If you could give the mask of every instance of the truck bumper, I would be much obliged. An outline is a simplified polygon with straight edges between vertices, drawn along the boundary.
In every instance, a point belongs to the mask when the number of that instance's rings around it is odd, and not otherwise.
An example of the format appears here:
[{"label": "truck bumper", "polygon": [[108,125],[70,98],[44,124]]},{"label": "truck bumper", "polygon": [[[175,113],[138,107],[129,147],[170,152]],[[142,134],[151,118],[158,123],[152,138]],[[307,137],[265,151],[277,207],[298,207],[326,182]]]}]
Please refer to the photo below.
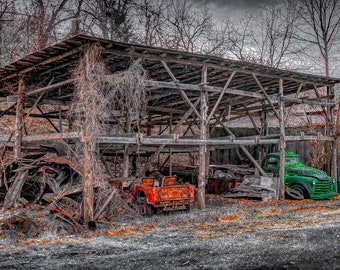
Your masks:
[{"label": "truck bumper", "polygon": [[338,194],[337,192],[333,191],[334,192],[330,192],[321,194],[314,194],[310,195],[310,199],[318,200],[321,199],[327,199],[337,196]]}]

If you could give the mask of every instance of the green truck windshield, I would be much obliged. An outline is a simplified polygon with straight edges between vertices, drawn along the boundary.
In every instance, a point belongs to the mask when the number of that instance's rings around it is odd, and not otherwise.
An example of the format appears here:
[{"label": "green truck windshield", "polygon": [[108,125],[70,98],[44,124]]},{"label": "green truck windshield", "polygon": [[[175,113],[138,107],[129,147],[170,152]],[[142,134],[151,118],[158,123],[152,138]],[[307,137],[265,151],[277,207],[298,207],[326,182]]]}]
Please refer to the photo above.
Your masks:
[{"label": "green truck windshield", "polygon": [[285,164],[288,165],[295,165],[300,164],[302,163],[299,157],[297,156],[293,156],[295,157],[286,157],[285,160]]}]

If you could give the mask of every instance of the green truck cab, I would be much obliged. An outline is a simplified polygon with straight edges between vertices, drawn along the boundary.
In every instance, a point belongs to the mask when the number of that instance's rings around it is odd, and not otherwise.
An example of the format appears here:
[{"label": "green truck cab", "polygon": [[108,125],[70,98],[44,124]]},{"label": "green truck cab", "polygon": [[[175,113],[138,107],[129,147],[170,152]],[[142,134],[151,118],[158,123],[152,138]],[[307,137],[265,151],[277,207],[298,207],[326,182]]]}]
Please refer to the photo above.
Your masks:
[{"label": "green truck cab", "polygon": [[[292,152],[285,152],[285,172],[284,179],[286,188],[292,189],[302,194],[305,199],[309,198],[312,199],[327,199],[336,196],[338,193],[338,189],[337,180],[329,176],[323,171],[316,168],[310,167],[303,164],[300,158],[296,153]],[[262,166],[265,172],[273,174],[274,176],[278,176],[279,172],[279,165],[280,153],[275,153],[267,154],[263,162]]]}]

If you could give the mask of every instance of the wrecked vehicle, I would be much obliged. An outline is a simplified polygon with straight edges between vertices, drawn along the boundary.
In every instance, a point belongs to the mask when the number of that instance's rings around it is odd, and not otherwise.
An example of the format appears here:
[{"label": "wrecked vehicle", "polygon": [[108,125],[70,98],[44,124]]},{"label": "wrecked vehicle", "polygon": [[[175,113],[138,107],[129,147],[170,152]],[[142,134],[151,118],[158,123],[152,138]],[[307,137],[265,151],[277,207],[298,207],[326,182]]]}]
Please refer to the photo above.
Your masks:
[{"label": "wrecked vehicle", "polygon": [[240,184],[233,188],[228,192],[224,193],[222,196],[226,198],[243,198],[260,200],[265,201],[275,199],[277,194],[276,189],[277,178],[260,176],[250,175],[246,175],[243,180]]},{"label": "wrecked vehicle", "polygon": [[[336,196],[338,191],[338,188],[336,179],[329,176],[323,171],[316,168],[310,167],[303,164],[300,158],[296,153],[292,152],[285,152],[285,174],[284,179],[286,188],[288,188],[298,192],[306,199],[308,198],[313,199],[327,199]],[[280,152],[271,153],[266,156],[263,162],[262,167],[266,172],[271,174],[274,176],[278,176],[279,170],[279,166]]]},{"label": "wrecked vehicle", "polygon": [[127,195],[123,195],[122,198],[129,203],[129,205],[136,207],[140,215],[145,216],[150,216],[157,213],[181,210],[190,211],[190,206],[194,201],[195,185],[187,183],[183,184],[176,183],[176,176],[165,176],[160,178],[152,177],[143,177],[136,183],[129,183],[128,180],[116,180],[115,184],[120,186],[120,189],[124,189]]}]

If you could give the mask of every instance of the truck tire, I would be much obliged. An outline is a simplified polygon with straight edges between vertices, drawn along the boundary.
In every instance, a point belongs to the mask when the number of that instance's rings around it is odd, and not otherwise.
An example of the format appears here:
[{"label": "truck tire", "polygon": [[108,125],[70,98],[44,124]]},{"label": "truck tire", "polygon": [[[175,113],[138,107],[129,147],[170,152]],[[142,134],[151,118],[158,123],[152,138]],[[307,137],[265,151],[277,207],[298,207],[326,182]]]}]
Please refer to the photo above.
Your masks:
[{"label": "truck tire", "polygon": [[304,198],[303,194],[302,194],[299,192],[293,189],[287,189],[285,192],[286,197],[290,199],[299,200],[303,200]]},{"label": "truck tire", "polygon": [[293,185],[289,188],[292,189],[299,193],[303,196],[303,199],[308,199],[309,197],[309,195],[305,188],[301,185],[297,184]]},{"label": "truck tire", "polygon": [[153,210],[151,205],[147,203],[146,197],[140,197],[138,201],[138,210],[140,215],[143,216],[152,216],[153,214]]}]

